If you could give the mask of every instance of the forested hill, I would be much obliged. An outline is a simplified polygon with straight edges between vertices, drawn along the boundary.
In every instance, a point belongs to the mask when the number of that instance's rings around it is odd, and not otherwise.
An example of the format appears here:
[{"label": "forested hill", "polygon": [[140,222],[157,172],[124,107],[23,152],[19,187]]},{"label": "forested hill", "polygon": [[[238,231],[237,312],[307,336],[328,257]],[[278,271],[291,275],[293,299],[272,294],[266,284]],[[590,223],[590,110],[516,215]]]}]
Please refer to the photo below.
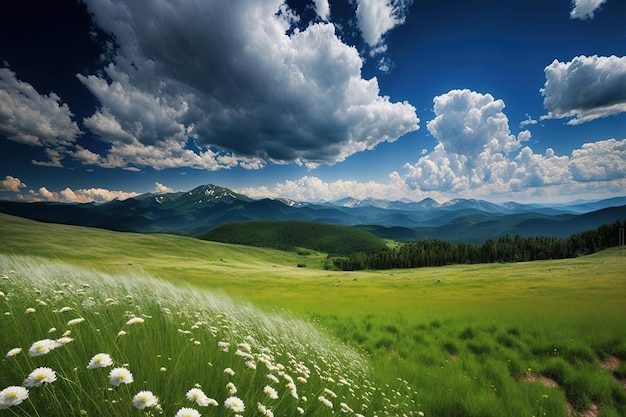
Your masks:
[{"label": "forested hill", "polygon": [[620,233],[623,237],[626,220],[601,226],[597,229],[574,234],[569,238],[506,236],[496,239],[488,239],[483,245],[476,245],[432,239],[406,243],[369,254],[358,253],[346,258],[335,258],[334,263],[336,268],[344,270],[410,268],[471,263],[518,262],[539,260],[571,258],[594,253],[598,251],[620,245]]},{"label": "forested hill", "polygon": [[386,246],[384,240],[371,233],[351,227],[299,221],[250,221],[246,222],[232,223],[219,226],[200,236],[200,239],[229,243],[271,248],[290,251],[299,248],[305,248],[334,255],[347,256],[356,253],[371,253],[383,250]]}]

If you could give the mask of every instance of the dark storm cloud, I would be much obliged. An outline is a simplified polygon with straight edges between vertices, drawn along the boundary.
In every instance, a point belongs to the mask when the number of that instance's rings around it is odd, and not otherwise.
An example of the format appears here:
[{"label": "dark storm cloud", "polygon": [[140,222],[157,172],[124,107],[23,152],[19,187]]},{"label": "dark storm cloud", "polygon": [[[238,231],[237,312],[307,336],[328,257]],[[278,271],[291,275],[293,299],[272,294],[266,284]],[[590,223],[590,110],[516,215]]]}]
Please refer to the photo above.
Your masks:
[{"label": "dark storm cloud", "polygon": [[[414,107],[407,103],[394,103],[380,94],[377,79],[363,79],[361,73],[362,61],[357,50],[343,43],[335,34],[334,25],[327,23],[314,23],[301,30],[291,31],[299,18],[281,0],[229,1],[149,1],[135,2],[84,0],[99,27],[114,36],[118,47],[105,73],[78,77],[100,101],[100,107],[84,124],[104,140],[112,143],[111,155],[128,159],[128,148],[161,148],[182,156],[189,136],[210,153],[204,156],[202,161],[214,160],[213,168],[220,167],[216,152],[225,151],[256,166],[253,161],[297,162],[312,165],[336,163],[355,153],[395,139],[419,127]],[[115,155],[123,146],[126,150],[124,155]]]}]

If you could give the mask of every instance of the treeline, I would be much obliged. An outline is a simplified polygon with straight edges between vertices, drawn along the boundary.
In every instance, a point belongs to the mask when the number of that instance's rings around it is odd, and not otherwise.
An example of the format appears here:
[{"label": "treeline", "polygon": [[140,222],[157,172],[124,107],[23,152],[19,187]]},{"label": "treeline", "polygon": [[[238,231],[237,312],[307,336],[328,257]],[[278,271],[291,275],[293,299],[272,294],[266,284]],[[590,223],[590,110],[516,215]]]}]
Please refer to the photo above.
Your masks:
[{"label": "treeline", "polygon": [[397,247],[384,249],[370,254],[359,253],[346,257],[333,259],[333,263],[336,268],[344,271],[370,269],[414,268],[455,264],[468,264],[506,262],[519,262],[552,259],[572,258],[619,245],[619,230],[625,227],[626,222],[617,221],[594,230],[577,233],[566,239],[551,237],[522,237],[518,235],[513,237],[507,235],[498,239],[489,239],[481,245],[475,245],[463,243],[456,243],[434,239],[405,243]]}]

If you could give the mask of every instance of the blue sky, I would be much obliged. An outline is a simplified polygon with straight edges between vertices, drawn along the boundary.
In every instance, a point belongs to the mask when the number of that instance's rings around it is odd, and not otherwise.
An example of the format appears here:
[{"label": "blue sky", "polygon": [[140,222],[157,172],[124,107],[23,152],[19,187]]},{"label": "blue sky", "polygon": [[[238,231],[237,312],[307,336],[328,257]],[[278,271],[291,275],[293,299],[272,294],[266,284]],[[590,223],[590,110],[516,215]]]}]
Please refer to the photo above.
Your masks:
[{"label": "blue sky", "polygon": [[11,1],[0,16],[0,198],[29,201],[100,202],[144,193],[187,190],[209,183],[225,186],[253,197],[283,197],[312,201],[346,197],[420,200],[429,196],[439,201],[462,197],[494,201],[549,202],[607,198],[626,194],[626,3],[619,0],[436,1],[402,0],[303,1],[261,0],[166,0]]}]

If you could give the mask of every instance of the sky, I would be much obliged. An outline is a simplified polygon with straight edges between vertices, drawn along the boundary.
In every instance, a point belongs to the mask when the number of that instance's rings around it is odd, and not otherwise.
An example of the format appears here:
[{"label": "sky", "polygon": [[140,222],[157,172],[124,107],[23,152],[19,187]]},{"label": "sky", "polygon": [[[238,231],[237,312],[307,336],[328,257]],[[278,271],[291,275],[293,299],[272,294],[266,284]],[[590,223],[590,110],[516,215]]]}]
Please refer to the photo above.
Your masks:
[{"label": "sky", "polygon": [[456,198],[543,203],[601,199],[626,195],[626,2],[622,0],[482,0],[470,2],[463,0],[211,0],[13,0],[4,4],[0,19],[0,199],[27,201],[100,202],[152,192],[187,191],[204,184],[218,184],[254,198],[283,197],[303,201],[330,201],[346,197],[417,201],[429,197],[441,202]]}]

